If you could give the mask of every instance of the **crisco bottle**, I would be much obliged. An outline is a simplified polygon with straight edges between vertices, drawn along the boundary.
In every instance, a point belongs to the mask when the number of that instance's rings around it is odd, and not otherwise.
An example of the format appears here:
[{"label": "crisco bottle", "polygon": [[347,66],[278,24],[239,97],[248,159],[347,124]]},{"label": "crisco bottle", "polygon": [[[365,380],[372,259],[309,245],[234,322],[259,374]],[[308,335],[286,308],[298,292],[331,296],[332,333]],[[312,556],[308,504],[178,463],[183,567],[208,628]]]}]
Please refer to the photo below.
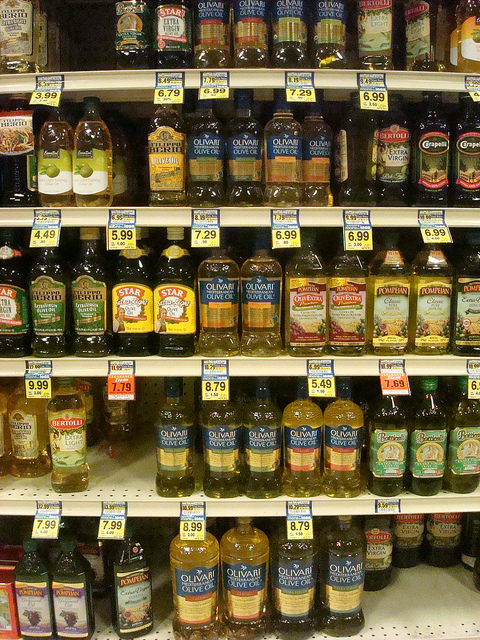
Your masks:
[{"label": "crisco bottle", "polygon": [[365,580],[364,587],[365,591],[377,591],[383,589],[390,583],[392,576],[392,557],[393,547],[390,516],[366,516],[364,528],[367,544],[365,570]]},{"label": "crisco bottle", "polygon": [[115,28],[115,40],[116,62],[118,69],[140,69],[149,67],[151,52],[151,17],[149,0],[123,0],[115,2],[116,23]]},{"label": "crisco bottle", "polygon": [[191,4],[190,0],[157,0],[153,21],[153,41],[156,63],[159,68],[185,68],[191,65],[193,58],[192,19]]},{"label": "crisco bottle", "polygon": [[230,53],[230,0],[194,0],[193,6],[194,12],[194,22],[195,40],[194,44],[195,64],[196,68],[221,68],[231,66]]},{"label": "crisco bottle", "polygon": [[321,115],[318,105],[315,103],[310,105],[310,110],[303,123],[302,154],[303,179],[304,185],[303,202],[304,206],[333,206],[333,198],[330,187],[330,162],[332,147],[332,131]]},{"label": "crisco bottle", "polygon": [[453,125],[452,134],[452,150],[453,154],[452,161],[453,176],[452,183],[452,205],[462,207],[477,207],[480,203],[480,105],[472,100],[469,94],[460,94],[460,112]]},{"label": "crisco bottle", "polygon": [[234,67],[266,67],[268,63],[269,36],[268,31],[268,0],[233,0],[233,17],[234,23],[233,36]]},{"label": "crisco bottle", "polygon": [[74,145],[73,140],[73,130],[58,108],[53,108],[49,117],[43,125],[38,138],[38,190],[41,207],[65,207],[74,206],[72,153]]},{"label": "crisco bottle", "polygon": [[462,256],[456,270],[454,284],[452,323],[453,336],[452,343],[452,350],[458,355],[474,356],[480,353],[480,234],[474,230],[469,230],[464,232],[464,240],[467,246],[466,251]]},{"label": "crisco bottle", "polygon": [[433,513],[427,515],[426,530],[425,561],[429,564],[438,567],[447,567],[457,565],[460,561],[460,546],[462,526],[461,513]]},{"label": "crisco bottle", "polygon": [[346,65],[346,36],[347,2],[342,0],[314,0],[313,5],[313,22],[314,26],[313,47],[312,59],[315,67],[322,68],[344,68]]},{"label": "crisco bottle", "polygon": [[403,568],[413,567],[420,563],[421,559],[421,551],[424,534],[424,514],[400,514],[394,516],[393,525],[393,551],[392,562],[393,566]]},{"label": "crisco bottle", "polygon": [[308,19],[307,15],[308,5],[307,0],[296,0],[295,4],[287,0],[272,0],[271,5],[272,47],[272,66],[288,68],[305,67],[309,66],[308,47]]}]

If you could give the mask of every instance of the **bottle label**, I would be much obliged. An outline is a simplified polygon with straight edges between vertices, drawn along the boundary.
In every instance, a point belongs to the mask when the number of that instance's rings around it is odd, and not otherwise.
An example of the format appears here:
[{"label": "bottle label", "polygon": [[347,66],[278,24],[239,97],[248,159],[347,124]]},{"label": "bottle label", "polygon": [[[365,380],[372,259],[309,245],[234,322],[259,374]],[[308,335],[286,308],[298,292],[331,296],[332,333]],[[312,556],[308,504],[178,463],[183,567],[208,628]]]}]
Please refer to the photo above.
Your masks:
[{"label": "bottle label", "polygon": [[91,276],[83,275],[75,279],[72,283],[72,290],[73,312],[75,332],[80,335],[102,335],[107,329],[107,288],[104,282],[94,280]]},{"label": "bottle label", "polygon": [[284,426],[285,450],[286,465],[287,469],[293,472],[314,472],[320,468],[321,454],[321,447],[322,429],[312,427],[308,425],[300,425],[296,427],[290,427]]},{"label": "bottle label", "polygon": [[48,23],[47,14],[43,11],[39,11],[37,14],[38,38],[37,53],[37,64],[41,69],[47,67],[48,63],[48,56],[47,35]]},{"label": "bottle label", "polygon": [[480,133],[474,131],[460,134],[456,143],[456,184],[466,189],[472,190],[480,188]]},{"label": "bottle label", "polygon": [[40,276],[30,283],[30,299],[34,332],[36,335],[47,336],[62,335],[65,330],[66,308],[66,287],[65,283],[57,281],[48,276]]},{"label": "bottle label", "polygon": [[262,178],[262,142],[260,138],[246,131],[227,139],[227,151],[228,157],[229,177],[231,182],[260,182]]},{"label": "bottle label", "polygon": [[104,580],[105,576],[105,572],[103,550],[103,544],[100,540],[95,543],[90,544],[86,543],[78,543],[78,550],[89,563],[93,572],[94,582],[96,583]]},{"label": "bottle label", "polygon": [[190,570],[174,568],[175,590],[174,594],[175,608],[179,621],[184,624],[193,625],[204,625],[210,623],[215,619],[217,610],[218,570],[216,565],[212,567],[198,566]]},{"label": "bottle label", "polygon": [[447,431],[442,429],[436,430],[414,430],[410,437],[410,454],[409,467],[414,477],[421,478],[435,478],[442,477],[445,469],[447,438]]},{"label": "bottle label", "polygon": [[316,563],[308,560],[297,560],[290,562],[273,562],[272,571],[274,590],[274,605],[276,610],[282,617],[292,619],[305,618],[312,612],[314,605],[316,578]]},{"label": "bottle label", "polygon": [[200,134],[188,137],[188,150],[189,180],[193,182],[218,182],[223,180],[224,141],[220,135],[206,131]]},{"label": "bottle label", "polygon": [[167,471],[172,472],[185,471],[191,462],[191,457],[192,437],[191,428],[172,424],[174,425],[159,425],[157,428],[157,464],[158,470],[163,472]]},{"label": "bottle label", "polygon": [[406,31],[406,39],[407,69],[416,60],[430,55],[430,3],[413,0],[413,2],[409,2],[405,9]]},{"label": "bottle label", "polygon": [[306,7],[306,2],[303,0],[275,0],[272,8],[273,38],[274,44],[285,42],[296,42],[302,44],[306,44],[307,40]]},{"label": "bottle label", "polygon": [[48,638],[52,636],[52,627],[50,609],[50,594],[48,582],[33,582],[15,581],[15,585],[18,615],[19,619],[21,634],[25,636],[34,637],[43,637]]},{"label": "bottle label", "polygon": [[333,471],[350,472],[355,471],[359,468],[363,434],[363,425],[356,427],[349,425],[341,425],[334,427],[329,425],[325,425],[325,466]]},{"label": "bottle label", "polygon": [[331,277],[329,283],[328,291],[329,299],[329,343],[341,346],[365,345],[366,286],[366,278]]},{"label": "bottle label", "polygon": [[375,477],[386,478],[402,477],[405,472],[406,468],[406,454],[408,435],[407,429],[395,429],[384,431],[378,429],[374,429],[370,438],[370,453],[369,458],[370,470]]},{"label": "bottle label", "polygon": [[380,182],[389,183],[403,183],[407,181],[409,174],[410,152],[410,132],[406,129],[394,123],[390,127],[380,130],[378,134],[378,148],[377,146],[378,159],[377,174]]},{"label": "bottle label", "polygon": [[53,465],[65,469],[72,469],[86,464],[86,419],[85,414],[80,411],[76,412],[72,410],[66,410],[64,411],[51,411],[48,415],[51,452]]},{"label": "bottle label", "polygon": [[120,636],[130,634],[135,631],[146,629],[153,624],[152,599],[152,594],[150,572],[148,568],[144,568],[133,571],[122,572],[115,568],[115,593],[117,608],[117,624]]},{"label": "bottle label", "polygon": [[[0,156],[14,156],[30,154],[34,154],[33,111],[25,111],[5,112],[0,112]],[[24,2],[30,6],[31,8],[31,2]]]},{"label": "bottle label", "polygon": [[226,607],[229,618],[239,622],[243,621],[250,622],[257,620],[262,616],[264,609],[267,595],[266,572],[266,563],[253,565],[247,562],[241,562],[237,564],[231,564],[224,561],[222,564],[223,568],[223,583],[227,598]]},{"label": "bottle label", "polygon": [[115,46],[117,51],[143,50],[147,48],[148,44],[147,28],[148,14],[148,7],[146,2],[141,2],[137,1],[133,2],[127,0],[122,2],[115,2],[117,20]]},{"label": "bottle label", "polygon": [[458,346],[468,346],[472,344],[478,344],[480,341],[480,279],[464,277],[460,277],[457,281],[458,285],[457,294],[457,305],[455,323],[455,344]]},{"label": "bottle label", "polygon": [[113,158],[112,171],[112,190],[113,196],[121,195],[126,193],[128,189],[127,164],[126,156],[116,153]]},{"label": "bottle label", "polygon": [[33,56],[33,48],[33,30],[34,6],[32,2],[27,0],[16,0],[13,2],[3,3],[0,13],[0,54],[5,57]]},{"label": "bottle label", "polygon": [[195,21],[196,27],[196,39],[195,52],[201,52],[205,47],[210,48],[215,47],[224,48],[228,46],[229,40],[229,29],[230,7],[229,3],[225,0],[209,0],[207,1],[201,1],[196,4],[196,17]]},{"label": "bottle label", "polygon": [[248,329],[273,329],[279,326],[280,319],[281,291],[282,278],[267,278],[261,275],[257,275],[252,278],[242,278],[242,316],[243,326]]},{"label": "bottle label", "polygon": [[335,147],[334,156],[335,174],[337,181],[341,183],[345,182],[348,178],[348,165],[347,142],[347,135],[346,130],[342,129],[335,137]]},{"label": "bottle label", "polygon": [[326,342],[326,278],[292,278],[288,278],[290,324],[289,331],[289,345],[321,346]]},{"label": "bottle label", "polygon": [[88,615],[86,597],[86,585],[82,582],[64,583],[53,580],[52,588],[57,635],[62,638],[80,638],[89,636]]},{"label": "bottle label", "polygon": [[149,133],[148,138],[148,150],[149,168],[150,190],[154,192],[163,191],[178,191],[183,192],[185,188],[185,134],[174,130],[172,127],[158,127],[154,132]]},{"label": "bottle label", "polygon": [[72,152],[62,149],[55,151],[48,151],[40,149],[38,153],[38,189],[39,193],[49,195],[72,193],[73,185]]},{"label": "bottle label", "polygon": [[467,60],[480,61],[480,16],[475,15],[468,18],[462,22],[460,30],[460,48],[462,57]]},{"label": "bottle label", "polygon": [[331,612],[343,614],[353,614],[360,610],[364,579],[364,564],[361,555],[354,555],[347,557],[339,557],[335,555],[329,557],[327,566],[326,585],[326,606]]},{"label": "bottle label", "polygon": [[34,153],[26,156],[27,170],[27,187],[29,191],[33,192],[37,192],[38,188],[38,178],[37,159],[37,155]]},{"label": "bottle label", "polygon": [[232,280],[224,276],[217,276],[207,279],[199,279],[200,303],[200,320],[202,328],[215,329],[235,329],[237,325],[238,315],[238,280]]},{"label": "bottle label", "polygon": [[270,473],[275,471],[280,465],[281,451],[281,430],[269,428],[268,426],[255,426],[247,429],[247,439],[245,452],[247,465],[252,473]]},{"label": "bottle label", "polygon": [[234,0],[234,10],[235,48],[252,48],[264,51],[268,49],[267,11],[266,0]]},{"label": "bottle label", "polygon": [[395,546],[401,548],[418,548],[422,544],[424,531],[424,514],[407,514],[405,515],[395,515],[393,533]]},{"label": "bottle label", "polygon": [[480,473],[480,428],[476,427],[457,427],[450,431],[449,437],[448,460],[448,466],[453,474],[460,475],[476,474]]},{"label": "bottle label", "polygon": [[449,157],[450,140],[448,135],[442,132],[429,132],[422,135],[419,141],[419,170],[418,183],[429,189],[439,189],[448,185]]},{"label": "bottle label", "polygon": [[189,9],[184,6],[173,4],[163,4],[157,7],[156,14],[157,31],[155,41],[155,49],[160,52],[189,52],[191,47],[191,13]]},{"label": "bottle label", "polygon": [[195,334],[196,330],[196,300],[194,290],[187,286],[180,283],[173,284],[162,284],[156,287],[154,291],[155,327],[155,333],[182,335],[191,334]]},{"label": "bottle label", "polygon": [[265,171],[265,177],[266,183],[299,183],[301,174],[301,143],[300,136],[286,132],[271,136],[267,140],[267,155]]},{"label": "bottle label", "polygon": [[360,57],[390,54],[392,47],[392,0],[359,0],[358,5],[358,44]]},{"label": "bottle label", "polygon": [[450,307],[452,291],[451,278],[428,278],[417,277],[417,312],[415,334],[415,346],[435,346],[447,348],[449,343],[450,333]]},{"label": "bottle label", "polygon": [[150,287],[136,283],[123,283],[113,287],[112,294],[113,331],[116,333],[148,333],[153,331],[153,293]]},{"label": "bottle label", "polygon": [[408,339],[409,304],[410,290],[410,281],[408,277],[376,276],[374,280],[374,302],[373,335],[372,342],[374,347],[393,346],[406,348]]},{"label": "bottle label", "polygon": [[94,419],[93,392],[92,390],[93,388],[91,383],[85,380],[75,379],[75,386],[78,390],[82,391],[84,395],[86,416],[86,421],[87,427],[93,423]]},{"label": "bottle label", "polygon": [[367,571],[384,571],[391,566],[393,546],[392,537],[390,531],[375,527],[365,531],[367,542],[366,562],[365,567]]},{"label": "bottle label", "polygon": [[432,547],[446,549],[453,549],[460,544],[461,532],[462,528],[461,521],[461,513],[441,513],[439,514],[431,514],[427,521],[427,540]]},{"label": "bottle label", "polygon": [[29,307],[28,296],[25,290],[19,287],[7,284],[4,284],[0,286],[0,335],[5,334],[24,334],[30,329],[29,316]]},{"label": "bottle label", "polygon": [[75,194],[82,195],[92,195],[101,193],[107,190],[109,181],[109,175],[108,168],[111,157],[111,152],[99,149],[92,149],[88,151],[83,151],[75,150],[73,153],[73,189]]},{"label": "bottle label", "polygon": [[316,0],[314,4],[314,40],[315,44],[335,44],[344,47],[346,43],[346,8],[344,0]]},{"label": "bottle label", "polygon": [[37,423],[35,415],[30,415],[16,409],[9,414],[9,421],[12,444],[12,452],[14,457],[21,460],[31,460],[36,459],[39,455],[39,447],[37,431]]},{"label": "bottle label", "polygon": [[311,183],[328,185],[330,181],[330,168],[331,140],[322,135],[316,136],[318,137],[303,141],[302,149],[303,155],[303,179],[304,183]]},{"label": "bottle label", "polygon": [[215,473],[231,473],[237,470],[240,464],[241,431],[241,427],[219,425],[217,426],[205,428],[203,432],[204,453],[206,463],[211,471]]}]

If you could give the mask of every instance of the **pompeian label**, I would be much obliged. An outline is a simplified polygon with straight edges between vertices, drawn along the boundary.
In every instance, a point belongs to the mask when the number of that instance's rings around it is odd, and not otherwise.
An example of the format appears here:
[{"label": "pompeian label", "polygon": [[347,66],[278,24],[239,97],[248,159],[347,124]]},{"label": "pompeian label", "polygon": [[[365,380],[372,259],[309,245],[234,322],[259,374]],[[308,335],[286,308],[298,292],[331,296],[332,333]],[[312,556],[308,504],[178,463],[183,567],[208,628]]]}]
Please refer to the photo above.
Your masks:
[{"label": "pompeian label", "polygon": [[363,345],[365,341],[366,290],[366,278],[332,277],[329,281],[328,293],[329,297],[329,343],[337,345]]},{"label": "pompeian label", "polygon": [[458,546],[460,542],[462,526],[460,513],[434,513],[427,516],[427,540],[432,547],[446,549],[452,549]]},{"label": "pompeian label", "polygon": [[[33,112],[34,111],[25,111],[5,112],[0,112],[0,156],[16,156],[34,153]],[[25,2],[30,6],[32,4]]]},{"label": "pompeian label", "polygon": [[203,132],[203,133],[189,137],[188,142],[188,152],[189,180],[193,182],[219,182],[223,179],[224,142],[221,136],[215,133],[209,132]]},{"label": "pompeian label", "polygon": [[250,472],[257,473],[272,473],[279,467],[281,455],[281,430],[277,428],[271,428],[267,426],[256,426],[247,428],[245,451],[246,459]]},{"label": "pompeian label", "polygon": [[424,514],[399,514],[394,516],[393,535],[394,543],[395,547],[412,549],[413,548],[418,548],[422,544],[425,525],[424,524]]},{"label": "pompeian label", "polygon": [[302,152],[300,135],[285,132],[268,138],[266,146],[266,155],[265,177],[266,183],[299,183],[301,178],[301,154]]},{"label": "pompeian label", "polygon": [[8,2],[3,2],[0,11],[0,54],[6,58],[22,56],[29,56],[33,55],[33,32],[34,6],[32,2],[27,0],[11,0]]},{"label": "pompeian label", "polygon": [[215,473],[231,473],[237,470],[240,464],[241,428],[234,425],[220,425],[212,427],[206,427],[203,431],[203,440],[205,461],[211,471]]},{"label": "pompeian label", "polygon": [[365,534],[367,541],[367,547],[365,567],[367,571],[383,571],[391,567],[393,547],[392,535],[389,530],[383,530],[377,527],[372,528],[365,530]]},{"label": "pompeian label", "polygon": [[358,44],[360,57],[380,55],[390,55],[392,48],[392,0],[359,0],[358,5]]},{"label": "pompeian label", "polygon": [[447,429],[439,429],[437,430],[414,430],[410,436],[410,454],[409,467],[413,476],[419,478],[438,478],[443,476],[445,468],[447,444]]},{"label": "pompeian label", "polygon": [[480,61],[480,20],[478,14],[469,17],[462,22],[460,29],[459,43],[461,55],[466,60]]},{"label": "pompeian label", "polygon": [[194,290],[187,286],[180,283],[173,284],[162,284],[157,286],[154,291],[155,327],[155,333],[182,335],[195,334],[196,330],[196,299]]},{"label": "pompeian label", "polygon": [[37,458],[39,454],[39,445],[38,441],[36,416],[15,409],[15,410],[9,413],[9,420],[10,432],[12,443],[12,451],[14,458],[22,460],[32,460]]},{"label": "pompeian label", "polygon": [[55,617],[55,622],[57,634],[60,638],[85,638],[89,635],[87,606],[86,595],[86,586],[84,582],[70,582],[66,583],[53,581],[52,588]]},{"label": "pompeian label", "polygon": [[200,305],[200,321],[202,328],[229,329],[235,329],[237,325],[239,299],[238,284],[238,280],[232,280],[225,276],[217,276],[207,279],[199,278]]},{"label": "pompeian label", "polygon": [[151,581],[149,568],[143,568],[135,571],[122,572],[115,569],[115,595],[117,607],[117,624],[120,636],[129,634],[135,631],[140,631],[149,627],[153,622]]},{"label": "pompeian label", "polygon": [[69,410],[63,411],[49,411],[48,415],[48,419],[51,453],[53,466],[63,470],[74,469],[86,463],[86,418],[85,411],[80,410],[76,412]]},{"label": "pompeian label", "polygon": [[177,132],[173,128],[164,126],[158,128],[148,136],[148,150],[149,170],[150,190],[155,192],[160,191],[178,191],[183,192],[185,185],[185,134],[181,132]]},{"label": "pompeian label", "polygon": [[459,277],[457,281],[457,302],[455,324],[455,344],[458,346],[466,346],[480,343],[480,279],[464,277]]},{"label": "pompeian label", "polygon": [[95,195],[103,192],[108,188],[109,178],[108,166],[111,161],[111,152],[95,148],[88,151],[75,150],[73,153],[73,189],[75,194],[84,195]]},{"label": "pompeian label", "polygon": [[25,290],[19,287],[7,284],[0,284],[0,335],[5,334],[24,334],[30,329],[29,314],[29,305],[28,296]]},{"label": "pompeian label", "polygon": [[116,333],[150,333],[153,329],[153,293],[149,286],[136,283],[121,283],[113,287],[112,294],[112,303],[113,331]]},{"label": "pompeian label", "polygon": [[272,8],[273,39],[274,43],[291,42],[306,44],[307,40],[307,34],[306,11],[307,4],[306,0],[274,0]]},{"label": "pompeian label", "polygon": [[336,44],[341,46],[345,46],[346,40],[346,3],[342,0],[317,0],[313,3],[314,17],[314,40],[315,44]]},{"label": "pompeian label", "polygon": [[183,426],[175,424],[169,425],[159,425],[157,428],[157,466],[159,471],[183,471],[187,468],[191,461],[192,431],[189,426]]},{"label": "pompeian label", "polygon": [[222,564],[223,568],[223,583],[227,598],[226,607],[229,613],[229,617],[238,622],[244,621],[247,622],[258,620],[262,614],[265,605],[267,584],[266,583],[266,563],[254,565],[244,562],[233,564],[224,561]]},{"label": "pompeian label", "polygon": [[67,150],[61,149],[54,151],[48,151],[40,149],[38,153],[38,190],[40,194],[53,195],[71,193],[73,189],[73,169],[72,152]]},{"label": "pompeian label", "polygon": [[320,468],[321,457],[321,447],[322,429],[319,427],[312,427],[309,425],[300,425],[296,427],[284,426],[285,449],[286,467],[293,472],[312,472]]},{"label": "pompeian label", "polygon": [[272,562],[272,575],[274,590],[274,605],[276,610],[281,617],[296,620],[294,619],[304,618],[310,614],[314,606],[315,591],[317,568],[315,561],[301,560],[289,562]]},{"label": "pompeian label", "polygon": [[242,278],[242,320],[245,327],[249,329],[265,328],[273,328],[277,326],[280,321],[281,290],[282,278],[267,278],[261,275],[257,275],[252,278]]},{"label": "pompeian label", "polygon": [[448,466],[452,473],[456,475],[463,475],[476,474],[480,473],[480,427],[456,427],[449,433],[448,460]]},{"label": "pompeian label", "polygon": [[258,137],[249,132],[243,132],[227,139],[227,149],[229,173],[230,182],[260,182],[262,178],[262,140]]},{"label": "pompeian label", "polygon": [[218,573],[217,565],[212,567],[198,566],[190,570],[175,568],[174,573],[175,586],[174,593],[175,608],[179,621],[184,624],[195,625],[204,625],[213,621],[216,615],[217,607]]},{"label": "pompeian label", "polygon": [[406,348],[408,339],[409,306],[410,294],[410,281],[409,277],[378,276],[374,278],[374,302],[373,335],[372,342],[374,347],[391,346]]},{"label": "pompeian label", "polygon": [[292,278],[288,279],[287,285],[289,293],[289,321],[289,344],[297,346],[321,346],[325,344],[326,340],[326,278]]},{"label": "pompeian label", "polygon": [[117,51],[143,50],[147,48],[149,41],[148,28],[149,12],[147,3],[138,0],[133,2],[127,0],[122,2],[116,2],[115,6],[117,19],[116,28],[115,46]]},{"label": "pompeian label", "polygon": [[188,52],[191,48],[191,28],[192,22],[190,9],[174,3],[165,4],[165,3],[157,7],[156,12],[156,22],[155,47],[156,51],[175,52]]},{"label": "pompeian label", "polygon": [[378,134],[378,144],[377,151],[378,155],[377,176],[380,181],[386,183],[403,183],[408,181],[410,157],[410,132],[406,129],[394,123],[390,127],[380,130]]},{"label": "pompeian label", "polygon": [[406,32],[406,40],[407,68],[409,68],[414,61],[430,55],[430,5],[426,2],[420,2],[414,0],[407,3],[405,10]]},{"label": "pompeian label", "polygon": [[195,7],[196,15],[195,23],[196,27],[196,43],[195,48],[196,52],[202,51],[205,47],[210,46],[226,47],[229,43],[229,31],[230,3],[226,0],[214,0],[202,1],[197,2]]},{"label": "pompeian label", "polygon": [[27,582],[15,580],[15,586],[18,615],[21,634],[29,637],[48,638],[52,636],[53,631],[50,610],[51,604],[50,595],[50,591],[48,582]]},{"label": "pompeian label", "polygon": [[105,573],[103,543],[99,541],[95,543],[90,544],[86,543],[78,543],[78,551],[87,559],[91,566],[94,576],[94,582],[104,580]]},{"label": "pompeian label", "polygon": [[253,48],[263,50],[267,50],[268,46],[267,9],[266,0],[234,0],[234,19],[235,47],[240,49],[247,48]]},{"label": "pompeian label", "polygon": [[472,190],[480,188],[480,132],[466,132],[459,135],[455,145],[456,155],[456,183],[465,189]]},{"label": "pompeian label", "polygon": [[102,335],[107,329],[107,288],[104,282],[94,280],[91,276],[83,275],[75,279],[72,283],[72,290],[73,312],[75,332],[80,335]]},{"label": "pompeian label", "polygon": [[334,427],[329,425],[325,425],[325,466],[334,471],[341,471],[350,472],[358,469],[360,464],[360,458],[363,436],[363,424],[355,427],[347,424]]},{"label": "pompeian label", "polygon": [[450,141],[449,136],[441,132],[428,132],[421,136],[419,142],[419,168],[418,183],[429,189],[437,189],[448,186],[449,154]]},{"label": "pompeian label", "polygon": [[308,183],[329,184],[330,180],[330,167],[331,145],[331,139],[321,135],[311,139],[303,139],[302,152],[303,160],[302,164],[303,170],[303,179],[304,183]]},{"label": "pompeian label", "polygon": [[30,300],[34,333],[37,335],[45,336],[62,335],[65,330],[66,308],[66,287],[65,283],[57,281],[48,276],[40,276],[30,283]]},{"label": "pompeian label", "polygon": [[364,564],[361,555],[354,555],[344,558],[332,554],[328,559],[326,575],[326,605],[330,612],[345,614],[353,614],[360,610],[364,579]]},{"label": "pompeian label", "polygon": [[402,477],[406,469],[406,457],[408,438],[408,433],[407,429],[399,429],[383,430],[374,428],[370,438],[370,449],[369,462],[370,470],[375,477],[384,478],[397,478]]},{"label": "pompeian label", "polygon": [[452,289],[452,283],[450,278],[416,277],[417,299],[417,312],[415,334],[415,346],[427,346],[432,345],[446,348],[449,342],[450,332],[450,312]]}]

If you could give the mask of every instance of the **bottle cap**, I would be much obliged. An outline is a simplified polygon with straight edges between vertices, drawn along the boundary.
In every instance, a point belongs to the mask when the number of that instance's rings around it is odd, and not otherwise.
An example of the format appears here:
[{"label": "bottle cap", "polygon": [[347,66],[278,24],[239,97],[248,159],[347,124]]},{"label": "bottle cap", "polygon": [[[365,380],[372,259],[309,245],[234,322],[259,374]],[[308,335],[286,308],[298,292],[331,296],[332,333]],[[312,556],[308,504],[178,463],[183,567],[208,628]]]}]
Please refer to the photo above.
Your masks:
[{"label": "bottle cap", "polygon": [[253,101],[253,89],[236,89],[234,96],[236,109],[251,110]]},{"label": "bottle cap", "polygon": [[184,228],[182,227],[168,227],[167,230],[167,239],[170,240],[183,240],[184,238]]},{"label": "bottle cap", "polygon": [[466,242],[470,245],[476,245],[480,244],[480,231],[478,230],[473,230],[469,229],[464,231],[464,235]]},{"label": "bottle cap", "polygon": [[424,390],[436,390],[438,387],[438,377],[424,377],[422,378],[421,379],[421,388]]},{"label": "bottle cap", "polygon": [[166,397],[181,397],[184,395],[183,390],[183,377],[171,377],[165,379],[165,393]]},{"label": "bottle cap", "polygon": [[100,105],[100,100],[98,97],[94,96],[89,96],[84,98],[84,104],[85,108],[90,109],[98,109]]},{"label": "bottle cap", "polygon": [[287,102],[286,97],[286,93],[284,89],[275,89],[274,91],[275,111],[292,111],[291,104]]},{"label": "bottle cap", "polygon": [[252,522],[252,518],[250,517],[238,517],[237,520],[237,524],[249,524]]},{"label": "bottle cap", "polygon": [[256,398],[261,399],[270,398],[270,382],[268,377],[257,377],[256,382]]},{"label": "bottle cap", "polygon": [[96,227],[81,227],[80,232],[80,239],[83,240],[98,240],[100,237],[100,229]]},{"label": "bottle cap", "polygon": [[467,391],[468,389],[468,377],[466,376],[459,376],[457,379],[457,383],[459,388],[463,391]]},{"label": "bottle cap", "polygon": [[301,228],[301,237],[302,247],[311,247],[316,244],[317,234],[316,229],[312,228]]},{"label": "bottle cap", "polygon": [[339,399],[351,399],[352,393],[352,382],[350,377],[337,377],[335,382],[336,384],[336,397]]},{"label": "bottle cap", "polygon": [[307,399],[309,398],[308,389],[308,381],[306,377],[298,377],[297,380],[297,398],[300,399]]},{"label": "bottle cap", "polygon": [[254,247],[255,251],[262,250],[269,250],[271,246],[271,238],[269,234],[269,230],[266,228],[260,228],[255,231]]},{"label": "bottle cap", "polygon": [[37,550],[38,548],[38,541],[33,539],[25,539],[23,542],[23,547],[25,552],[33,552]]}]

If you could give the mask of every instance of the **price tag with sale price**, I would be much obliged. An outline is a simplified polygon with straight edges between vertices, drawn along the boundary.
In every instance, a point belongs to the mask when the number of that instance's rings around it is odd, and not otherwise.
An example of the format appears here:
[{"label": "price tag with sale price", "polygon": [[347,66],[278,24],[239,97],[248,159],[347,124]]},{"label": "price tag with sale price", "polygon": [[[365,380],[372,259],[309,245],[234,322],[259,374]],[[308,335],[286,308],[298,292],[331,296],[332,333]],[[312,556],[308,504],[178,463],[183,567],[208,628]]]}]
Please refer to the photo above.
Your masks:
[{"label": "price tag with sale price", "polygon": [[288,540],[292,540],[313,539],[313,530],[312,507],[311,501],[287,501],[286,506],[287,536]]},{"label": "price tag with sale price", "polygon": [[309,396],[314,397],[327,397],[334,398],[336,393],[334,372],[333,369],[333,361],[328,359],[324,360],[307,360],[307,369],[308,391]]},{"label": "price tag with sale price", "polygon": [[52,363],[51,359],[43,361],[39,360],[37,361],[26,361],[26,368],[24,377],[25,381],[25,392],[27,398],[38,399],[51,399],[51,385]]},{"label": "price tag with sale price", "polygon": [[201,73],[201,80],[199,92],[199,99],[229,99],[229,71],[207,72],[206,71]]},{"label": "price tag with sale price", "polygon": [[367,110],[388,111],[388,94],[386,86],[386,81],[385,74],[379,73],[358,73],[357,80],[360,97],[360,108]]},{"label": "price tag with sale price", "polygon": [[467,362],[468,386],[468,399],[480,399],[480,360],[468,359]]},{"label": "price tag with sale price", "polygon": [[125,535],[125,529],[127,514],[127,502],[102,502],[102,512],[99,522],[98,539],[102,540],[119,539],[124,539]]},{"label": "price tag with sale price", "polygon": [[370,210],[343,210],[343,229],[344,247],[346,251],[367,251],[373,249],[372,229],[370,219]]},{"label": "price tag with sale price", "polygon": [[192,209],[191,237],[191,246],[196,248],[211,247],[220,247],[220,229],[219,227],[220,213],[218,209]]},{"label": "price tag with sale price", "polygon": [[58,537],[59,527],[61,515],[61,502],[55,501],[47,502],[41,501],[37,501],[36,506],[36,512],[31,537],[38,539],[57,539]]},{"label": "price tag with sale price", "polygon": [[470,76],[466,75],[465,78],[465,86],[466,90],[474,102],[480,102],[480,76]]},{"label": "price tag with sale price", "polygon": [[301,240],[299,222],[299,211],[296,209],[271,209],[271,216],[272,244],[273,249],[286,248],[297,248],[301,247]]},{"label": "price tag with sale price", "polygon": [[202,401],[229,400],[229,372],[228,361],[225,359],[213,359],[209,360],[202,360]]},{"label": "price tag with sale price", "polygon": [[107,230],[107,250],[111,250],[136,249],[136,231],[135,227],[136,221],[136,210],[130,209],[110,209]]},{"label": "price tag with sale price", "polygon": [[40,105],[54,107],[58,107],[61,99],[61,93],[64,88],[64,75],[46,75],[44,76],[36,76],[36,87],[30,99],[30,105]]},{"label": "price tag with sale price", "polygon": [[200,541],[204,541],[206,536],[206,508],[204,502],[180,502],[180,540],[185,541],[190,541],[195,540]]},{"label": "price tag with sale price", "polygon": [[452,237],[449,229],[445,221],[445,210],[418,210],[418,220],[422,236],[424,243],[452,243]]},{"label": "price tag with sale price", "polygon": [[154,96],[154,104],[183,104],[184,100],[184,72],[156,72],[156,86]]},{"label": "price tag with sale price", "polygon": [[314,76],[313,72],[286,72],[286,98],[287,102],[316,102],[316,94],[314,86]]},{"label": "price tag with sale price", "polygon": [[61,220],[61,211],[54,209],[34,209],[34,217],[30,237],[30,248],[43,247],[58,247],[59,243]]},{"label": "price tag with sale price", "polygon": [[109,361],[108,366],[107,388],[108,396],[108,400],[120,400],[131,401],[135,400],[135,361],[126,360],[124,361]]},{"label": "price tag with sale price", "polygon": [[411,395],[408,377],[405,371],[405,360],[380,360],[379,365],[380,378],[382,394],[387,396],[398,395]]},{"label": "price tag with sale price", "polygon": [[401,513],[401,501],[398,497],[394,499],[375,499],[375,513],[380,514],[397,514]]}]

